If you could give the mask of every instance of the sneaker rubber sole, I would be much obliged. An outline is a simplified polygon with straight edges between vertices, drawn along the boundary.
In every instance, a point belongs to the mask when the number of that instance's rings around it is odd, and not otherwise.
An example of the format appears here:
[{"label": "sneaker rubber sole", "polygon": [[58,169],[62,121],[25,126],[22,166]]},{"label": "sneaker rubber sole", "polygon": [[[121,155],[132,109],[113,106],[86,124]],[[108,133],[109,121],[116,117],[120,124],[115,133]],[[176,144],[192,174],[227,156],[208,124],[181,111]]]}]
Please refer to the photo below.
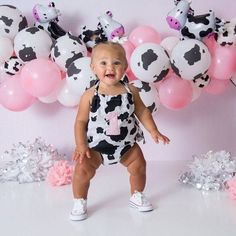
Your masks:
[{"label": "sneaker rubber sole", "polygon": [[146,206],[142,206],[138,205],[131,201],[130,200],[129,205],[131,208],[134,208],[141,212],[148,212],[153,210],[153,206],[152,205]]},{"label": "sneaker rubber sole", "polygon": [[69,218],[71,219],[69,220],[76,221],[81,221],[87,219],[87,212],[83,213],[85,214],[77,215],[75,215],[71,213]]}]

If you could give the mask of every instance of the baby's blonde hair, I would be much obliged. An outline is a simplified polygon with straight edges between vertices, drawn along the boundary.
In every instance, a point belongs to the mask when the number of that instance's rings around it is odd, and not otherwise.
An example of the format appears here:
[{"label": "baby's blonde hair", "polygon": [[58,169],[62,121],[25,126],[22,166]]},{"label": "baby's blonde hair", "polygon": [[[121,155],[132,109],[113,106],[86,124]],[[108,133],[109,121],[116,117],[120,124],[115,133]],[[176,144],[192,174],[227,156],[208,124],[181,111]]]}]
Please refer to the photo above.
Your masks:
[{"label": "baby's blonde hair", "polygon": [[92,62],[96,51],[100,46],[109,46],[113,48],[117,48],[121,53],[123,58],[122,58],[127,66],[128,64],[126,57],[126,53],[125,50],[121,44],[115,42],[109,41],[103,41],[105,42],[101,42],[95,45],[92,50],[91,58],[91,62]]}]

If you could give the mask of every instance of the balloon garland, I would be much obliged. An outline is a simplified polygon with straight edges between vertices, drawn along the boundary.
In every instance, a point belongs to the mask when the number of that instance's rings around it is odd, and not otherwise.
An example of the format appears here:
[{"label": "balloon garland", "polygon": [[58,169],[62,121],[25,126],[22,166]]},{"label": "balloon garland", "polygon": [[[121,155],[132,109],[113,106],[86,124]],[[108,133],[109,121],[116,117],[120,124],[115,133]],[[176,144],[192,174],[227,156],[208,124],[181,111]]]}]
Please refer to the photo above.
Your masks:
[{"label": "balloon garland", "polygon": [[[88,26],[82,26],[80,36],[75,36],[68,32],[59,25],[59,18],[61,13],[52,2],[47,6],[37,4],[33,7],[32,12],[35,22],[34,26],[29,26],[26,18],[22,12],[14,6],[6,5],[0,5],[0,19],[10,19],[13,23],[9,26],[5,21],[0,20],[0,105],[11,111],[22,111],[28,108],[37,100],[46,104],[58,101],[64,106],[73,107],[78,104],[81,94],[95,82],[96,78],[92,73],[89,66],[90,59],[89,55],[94,45],[102,41],[115,41],[123,45],[129,65],[127,71],[129,80],[137,80],[142,82],[132,82],[140,89],[146,82],[151,89],[142,91],[144,100],[148,105],[153,104],[151,110],[156,112],[160,104],[172,110],[182,109],[198,98],[202,91],[215,95],[223,93],[231,82],[235,85],[236,67],[236,35],[235,31],[236,19],[225,21],[216,17],[214,11],[210,10],[205,14],[201,15],[201,21],[200,16],[196,16],[188,1],[184,0],[174,0],[175,6],[167,15],[166,19],[169,26],[173,29],[180,31],[180,38],[171,36],[161,39],[160,33],[150,26],[139,26],[132,30],[129,35],[125,37],[125,29],[123,25],[114,19],[113,13],[109,11],[98,17],[98,23],[95,30],[90,30]],[[157,88],[157,92],[153,92],[153,88]]]}]

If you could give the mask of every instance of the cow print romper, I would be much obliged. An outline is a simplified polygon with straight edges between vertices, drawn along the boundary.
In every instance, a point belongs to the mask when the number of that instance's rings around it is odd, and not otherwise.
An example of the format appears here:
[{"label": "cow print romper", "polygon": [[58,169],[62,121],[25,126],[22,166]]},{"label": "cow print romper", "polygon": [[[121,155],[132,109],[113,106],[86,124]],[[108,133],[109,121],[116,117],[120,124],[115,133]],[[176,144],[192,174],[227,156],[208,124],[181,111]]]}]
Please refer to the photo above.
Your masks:
[{"label": "cow print romper", "polygon": [[95,86],[95,90],[93,99],[91,105],[89,117],[87,136],[88,134],[88,144],[90,148],[100,153],[103,160],[103,165],[110,165],[119,162],[122,157],[135,143],[144,139],[143,133],[139,126],[139,125],[134,113],[134,106],[133,97],[131,92],[128,86],[125,82],[120,81],[126,88],[127,92],[119,95],[106,95],[98,93],[99,85],[99,81]]}]

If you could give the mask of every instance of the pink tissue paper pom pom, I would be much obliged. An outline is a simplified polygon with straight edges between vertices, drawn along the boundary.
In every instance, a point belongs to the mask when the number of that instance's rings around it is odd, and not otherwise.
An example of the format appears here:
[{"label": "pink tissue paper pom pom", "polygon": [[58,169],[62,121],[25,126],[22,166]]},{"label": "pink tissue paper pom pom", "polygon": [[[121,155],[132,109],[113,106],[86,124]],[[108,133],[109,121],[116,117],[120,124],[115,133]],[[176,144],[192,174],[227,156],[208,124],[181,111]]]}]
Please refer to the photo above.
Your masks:
[{"label": "pink tissue paper pom pom", "polygon": [[72,180],[73,168],[74,167],[67,162],[69,161],[63,160],[59,160],[61,161],[56,161],[53,166],[49,169],[47,176],[47,181],[53,186],[59,186],[63,185],[70,184]]},{"label": "pink tissue paper pom pom", "polygon": [[236,176],[231,179],[227,181],[228,188],[227,190],[229,193],[230,197],[234,200],[236,200]]}]

